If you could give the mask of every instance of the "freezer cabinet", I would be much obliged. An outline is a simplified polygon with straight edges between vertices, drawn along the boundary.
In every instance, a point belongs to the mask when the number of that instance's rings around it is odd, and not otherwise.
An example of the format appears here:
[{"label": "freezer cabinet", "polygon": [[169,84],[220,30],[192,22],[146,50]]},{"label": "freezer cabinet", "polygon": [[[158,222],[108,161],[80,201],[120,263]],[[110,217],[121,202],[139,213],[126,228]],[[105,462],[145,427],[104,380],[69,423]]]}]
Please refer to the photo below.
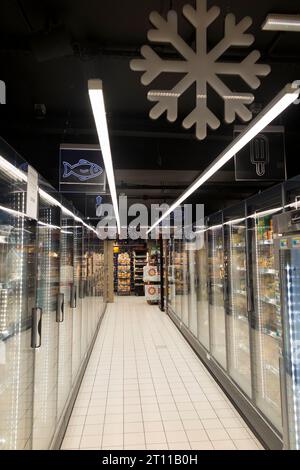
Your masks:
[{"label": "freezer cabinet", "polygon": [[275,244],[280,273],[280,287],[282,322],[283,333],[281,383],[283,407],[284,445],[285,449],[300,450],[300,210],[288,212],[274,218],[276,238]]}]

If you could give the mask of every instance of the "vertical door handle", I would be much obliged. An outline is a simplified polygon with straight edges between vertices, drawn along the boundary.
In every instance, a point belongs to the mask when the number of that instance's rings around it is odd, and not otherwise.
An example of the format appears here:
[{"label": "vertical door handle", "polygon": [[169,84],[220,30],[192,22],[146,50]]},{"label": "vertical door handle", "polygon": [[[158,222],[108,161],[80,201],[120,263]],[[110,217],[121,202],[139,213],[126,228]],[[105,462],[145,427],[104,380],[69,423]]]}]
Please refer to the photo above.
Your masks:
[{"label": "vertical door handle", "polygon": [[79,289],[79,297],[80,299],[84,299],[85,297],[85,288],[84,281],[82,280],[80,280]]},{"label": "vertical door handle", "polygon": [[250,286],[248,284],[247,289],[247,306],[248,318],[252,312],[253,308],[252,301],[252,294]]},{"label": "vertical door handle", "polygon": [[71,308],[74,309],[77,307],[77,286],[76,286],[73,284],[71,288]]},{"label": "vertical door handle", "polygon": [[31,348],[36,349],[40,348],[41,346],[41,340],[42,320],[42,309],[37,307],[32,309],[32,329],[31,344]]},{"label": "vertical door handle", "polygon": [[56,317],[56,321],[57,323],[61,323],[64,322],[64,295],[65,294],[62,293],[58,294],[57,307]]}]

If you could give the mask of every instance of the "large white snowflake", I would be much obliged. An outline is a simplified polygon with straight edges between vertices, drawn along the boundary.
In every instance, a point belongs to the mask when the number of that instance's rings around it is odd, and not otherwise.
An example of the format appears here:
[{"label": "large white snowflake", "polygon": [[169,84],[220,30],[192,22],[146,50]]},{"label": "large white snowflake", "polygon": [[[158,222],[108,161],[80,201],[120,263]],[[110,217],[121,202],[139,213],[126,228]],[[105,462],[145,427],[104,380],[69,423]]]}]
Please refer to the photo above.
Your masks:
[{"label": "large white snowflake", "polygon": [[204,139],[207,135],[207,126],[216,130],[220,125],[220,121],[209,108],[207,102],[207,89],[209,84],[224,101],[225,105],[225,119],[227,123],[233,123],[237,115],[245,122],[251,120],[252,116],[249,106],[255,98],[252,93],[238,93],[231,90],[218,76],[223,75],[231,75],[240,76],[253,90],[260,86],[259,76],[265,76],[269,74],[271,69],[268,65],[258,64],[260,53],[256,50],[251,52],[241,63],[229,63],[220,61],[223,54],[232,46],[250,46],[254,41],[254,37],[246,32],[252,24],[252,20],[249,16],[237,23],[234,14],[227,14],[225,21],[225,31],[223,39],[212,49],[208,52],[207,43],[207,29],[217,18],[220,14],[220,10],[217,6],[207,10],[207,0],[196,0],[196,9],[189,5],[183,6],[183,14],[196,30],[196,47],[194,51],[182,38],[178,32],[178,20],[176,11],[169,11],[166,20],[157,12],[150,13],[150,21],[156,29],[151,29],[148,33],[148,39],[153,42],[171,44],[185,60],[163,60],[150,46],[142,46],[141,53],[144,59],[133,59],[130,64],[132,70],[145,72],[142,76],[141,81],[143,85],[147,86],[163,72],[178,73],[184,74],[184,78],[171,90],[149,90],[148,95],[148,101],[157,102],[150,112],[151,119],[157,119],[166,111],[168,121],[173,122],[178,118],[178,101],[182,94],[196,82],[196,104],[194,110],[183,120],[183,125],[187,130],[196,124],[196,136],[200,139]]}]

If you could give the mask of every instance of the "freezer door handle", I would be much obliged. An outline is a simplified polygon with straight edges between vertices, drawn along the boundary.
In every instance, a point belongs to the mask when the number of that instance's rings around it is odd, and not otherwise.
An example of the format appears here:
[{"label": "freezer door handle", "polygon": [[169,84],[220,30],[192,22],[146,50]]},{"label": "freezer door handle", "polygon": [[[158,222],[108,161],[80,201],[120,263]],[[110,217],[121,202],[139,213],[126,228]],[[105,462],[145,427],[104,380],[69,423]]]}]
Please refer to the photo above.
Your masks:
[{"label": "freezer door handle", "polygon": [[56,321],[57,323],[61,323],[64,322],[64,295],[65,294],[61,293],[59,294],[58,295],[57,308]]},{"label": "freezer door handle", "polygon": [[252,305],[252,295],[250,286],[248,286],[247,289],[247,307],[248,315],[250,315],[252,311],[253,306]]},{"label": "freezer door handle", "polygon": [[72,309],[76,309],[77,305],[77,286],[76,286],[73,284],[71,288],[71,307]]},{"label": "freezer door handle", "polygon": [[42,309],[37,307],[36,307],[32,309],[32,329],[31,344],[31,348],[36,349],[40,348],[41,346],[41,340],[42,320]]},{"label": "freezer door handle", "polygon": [[84,280],[80,280],[79,291],[79,297],[80,299],[84,299],[85,297],[85,285]]}]

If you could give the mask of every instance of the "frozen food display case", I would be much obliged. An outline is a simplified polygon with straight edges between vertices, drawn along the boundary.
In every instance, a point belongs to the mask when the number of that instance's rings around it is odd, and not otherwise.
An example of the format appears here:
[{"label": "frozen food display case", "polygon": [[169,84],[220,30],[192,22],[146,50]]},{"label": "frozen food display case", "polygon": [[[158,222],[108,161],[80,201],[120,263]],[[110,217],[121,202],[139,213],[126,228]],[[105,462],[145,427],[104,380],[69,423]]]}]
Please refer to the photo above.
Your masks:
[{"label": "frozen food display case", "polygon": [[208,350],[210,349],[209,319],[209,293],[208,270],[207,247],[207,231],[205,228],[199,238],[199,246],[198,246],[195,254],[196,260],[196,269],[197,303],[198,329],[197,336],[201,344]]},{"label": "frozen food display case", "polygon": [[283,335],[283,345],[281,367],[282,387],[283,411],[284,444],[286,449],[300,450],[300,208],[282,214],[274,218],[274,222],[276,235],[275,246],[277,256],[278,268],[280,270],[281,288],[281,304]]},{"label": "frozen food display case", "polygon": [[[78,213],[46,181],[39,177],[37,192],[38,202],[37,221],[27,216],[27,163],[0,138],[0,359],[0,450],[59,449],[76,396],[76,389],[79,385],[105,308],[103,301],[103,243],[98,240],[92,227],[86,225]],[[85,292],[84,281],[87,277],[92,280],[93,304],[93,320],[90,324],[90,335],[85,334],[87,325],[83,318],[90,314],[88,303],[84,301]],[[83,243],[82,233],[86,233],[88,238],[93,236],[96,242],[89,246],[89,257],[94,259],[92,272],[88,272]]]},{"label": "frozen food display case", "polygon": [[182,242],[181,240],[174,240],[174,262],[175,284],[175,312],[177,316],[181,319],[182,311],[182,298],[184,290],[184,282],[183,265]]},{"label": "frozen food display case", "polygon": [[183,242],[182,241],[181,246],[182,278],[183,282],[182,285],[181,308],[181,319],[184,325],[188,327],[189,323],[189,299],[190,285],[188,257],[187,243]]},{"label": "frozen food display case", "polygon": [[[284,330],[281,326],[288,316],[282,309],[280,298],[282,276],[276,263],[276,253],[274,241],[274,218],[284,210],[291,210],[298,204],[300,210],[300,178],[296,182],[280,184],[259,194],[209,217],[203,230],[203,243],[196,247],[194,253],[186,250],[187,242],[173,240],[176,289],[175,301],[169,298],[168,313],[207,366],[218,379],[239,410],[244,414],[266,446],[272,449],[281,449],[283,444],[282,410],[283,406],[283,394],[281,374],[282,337]],[[197,327],[193,314],[195,289],[197,305]],[[290,394],[295,401],[295,391]],[[296,286],[297,278],[292,280]],[[187,305],[185,299],[186,293],[188,300]]]},{"label": "frozen food display case", "polygon": [[188,309],[189,317],[188,322],[188,326],[193,335],[197,338],[198,328],[197,303],[197,285],[196,262],[196,242],[188,242],[186,245],[187,249],[188,263],[188,276],[189,288]]},{"label": "frozen food display case", "polygon": [[227,259],[227,268],[228,278],[226,288],[225,309],[226,307],[227,331],[228,371],[232,378],[248,396],[252,396],[251,366],[250,343],[249,304],[248,300],[249,290],[248,280],[247,245],[247,220],[245,216],[245,205],[243,204],[233,209],[224,211],[224,218],[225,248]]},{"label": "frozen food display case", "polygon": [[60,287],[60,219],[61,215],[60,208],[41,196],[39,202],[39,220],[37,228],[38,255],[37,272],[37,304],[42,310],[42,330],[41,347],[35,350],[35,361],[34,372],[35,376],[34,399],[33,436],[32,449],[37,450],[48,449],[55,431],[57,422],[57,401],[58,389],[57,385],[58,365],[58,344],[59,322],[61,313],[58,309],[59,305]]},{"label": "frozen food display case", "polygon": [[176,283],[175,262],[175,246],[174,239],[171,239],[167,245],[168,249],[168,266],[167,264],[168,272],[168,301],[172,309],[175,311],[176,309],[175,305],[176,301]]},{"label": "frozen food display case", "polygon": [[[34,351],[32,347],[33,331],[32,327],[33,319],[33,310],[36,304],[36,268],[37,254],[36,249],[37,227],[36,221],[31,220],[26,217],[26,176],[21,172],[11,172],[11,161],[19,166],[22,162],[11,148],[0,139],[0,193],[1,197],[0,210],[0,450],[30,449],[32,444],[33,405],[32,401],[34,382]],[[6,155],[8,160],[4,159]]]},{"label": "frozen food display case", "polygon": [[249,235],[251,242],[251,262],[253,298],[253,306],[251,315],[253,358],[253,380],[255,404],[278,431],[282,432],[280,377],[279,361],[281,352],[281,336],[282,338],[279,285],[279,274],[275,264],[273,216],[282,211],[281,186],[279,185],[247,201],[249,220]]},{"label": "frozen food display case", "polygon": [[210,221],[213,224],[216,220],[216,225],[209,226],[208,235],[209,244],[208,249],[209,274],[210,292],[210,330],[211,352],[214,357],[225,370],[227,367],[226,339],[225,304],[224,306],[225,285],[225,272],[224,265],[225,261],[224,252],[224,232],[222,222],[222,215]]}]

